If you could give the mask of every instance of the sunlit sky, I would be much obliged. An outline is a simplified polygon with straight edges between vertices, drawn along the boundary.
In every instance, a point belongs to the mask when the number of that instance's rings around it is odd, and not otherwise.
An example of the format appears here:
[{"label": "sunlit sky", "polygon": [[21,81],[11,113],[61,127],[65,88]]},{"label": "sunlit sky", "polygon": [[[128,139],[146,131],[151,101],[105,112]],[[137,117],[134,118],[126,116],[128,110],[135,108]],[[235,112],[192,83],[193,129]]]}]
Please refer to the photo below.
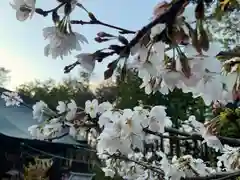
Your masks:
[{"label": "sunlit sky", "polygon": [[[60,59],[53,59],[50,57],[45,57],[43,51],[44,47],[47,43],[42,36],[42,28],[53,25],[51,18],[51,15],[45,18],[37,14],[35,14],[33,18],[24,22],[20,22],[16,20],[16,13],[9,4],[10,0],[1,0],[0,5],[0,10],[2,15],[0,19],[1,26],[0,31],[1,36],[0,47],[1,60],[0,61],[0,66],[4,67],[10,70],[11,81],[8,87],[12,89],[18,85],[35,79],[44,80],[52,78],[58,81],[67,76],[63,72],[63,68],[67,65],[75,61],[74,56],[78,54],[79,52],[74,51],[71,56]],[[153,7],[157,4],[158,0],[149,0],[145,1],[133,0],[83,0],[82,2],[87,9],[95,13],[96,17],[105,22],[124,27],[128,29],[135,30],[139,29],[148,22],[152,14]],[[79,25],[74,25],[73,30],[85,35],[89,41],[89,45],[84,45],[82,52],[93,52],[103,46],[98,44],[93,40],[97,32],[109,30],[110,29],[99,26],[93,26],[87,25],[83,26]],[[92,83],[100,83],[103,79],[103,73],[107,62],[102,64],[98,64],[91,79]],[[53,8],[57,4],[55,0],[37,0],[37,7],[47,10]],[[71,19],[80,20],[89,20],[81,9],[76,9]],[[74,70],[72,74],[77,74],[78,70]],[[115,32],[117,31],[110,30],[110,32]]]}]

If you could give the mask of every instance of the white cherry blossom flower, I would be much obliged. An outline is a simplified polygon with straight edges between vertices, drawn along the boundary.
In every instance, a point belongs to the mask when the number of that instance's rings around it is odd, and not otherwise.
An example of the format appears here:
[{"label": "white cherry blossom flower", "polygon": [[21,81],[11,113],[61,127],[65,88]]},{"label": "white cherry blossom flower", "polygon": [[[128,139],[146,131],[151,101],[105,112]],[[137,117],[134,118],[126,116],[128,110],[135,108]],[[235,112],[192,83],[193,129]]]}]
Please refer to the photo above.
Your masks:
[{"label": "white cherry blossom flower", "polygon": [[72,125],[74,124],[70,125],[69,130],[69,135],[73,137],[75,137],[77,132],[76,128]]},{"label": "white cherry blossom flower", "polygon": [[104,102],[100,104],[99,103],[98,111],[100,114],[104,113],[106,111],[111,111],[113,109],[113,105],[109,102],[108,101]]},{"label": "white cherry blossom flower", "polygon": [[71,100],[71,102],[67,104],[67,107],[68,111],[66,115],[66,120],[70,121],[74,119],[76,115],[77,109],[77,105],[75,101],[73,100]]},{"label": "white cherry blossom flower", "polygon": [[103,112],[99,118],[98,123],[100,127],[100,128],[112,126],[114,125],[114,123],[118,122],[120,120],[121,114],[117,111],[112,111],[108,110],[110,111],[105,111],[104,114]]},{"label": "white cherry blossom flower", "polygon": [[44,112],[47,108],[48,110],[48,107],[46,103],[42,101],[37,102],[34,106],[33,104],[33,118],[38,120],[39,122],[43,121],[44,116]]},{"label": "white cherry blossom flower", "polygon": [[60,120],[60,118],[54,118],[52,119],[51,119],[49,123],[52,124],[58,123]]},{"label": "white cherry blossom flower", "polygon": [[66,106],[65,102],[61,101],[58,101],[58,107],[57,105],[56,109],[60,115],[61,114],[64,113],[67,109],[67,104]]},{"label": "white cherry blossom flower", "polygon": [[41,130],[38,125],[33,125],[29,127],[28,130],[30,134],[32,137],[37,139],[44,140],[45,137],[44,136],[41,131]]},{"label": "white cherry blossom flower", "polygon": [[220,156],[218,156],[218,158],[219,162],[223,162],[224,166],[225,166],[226,170],[235,170],[239,169],[240,159],[240,148],[238,147],[231,147],[227,145],[224,145],[223,152],[224,153]]},{"label": "white cherry blossom flower", "polygon": [[45,138],[45,139],[57,137],[61,132],[62,128],[62,123],[54,123],[50,124],[46,124],[42,129],[42,133]]},{"label": "white cherry blossom flower", "polygon": [[33,15],[35,11],[35,8],[36,0],[14,0],[12,1],[14,2],[9,4],[13,7],[12,8],[16,10],[16,16],[17,20],[21,21],[25,21],[26,19],[30,17],[30,19]]},{"label": "white cherry blossom flower", "polygon": [[[151,82],[151,80],[150,76],[146,76],[143,78],[143,81],[141,85],[140,84],[139,88],[144,88],[146,94],[148,94],[148,95],[152,93],[153,89]],[[147,78],[149,77],[150,79]]]},{"label": "white cherry blossom flower", "polygon": [[23,101],[19,95],[17,94],[19,93],[13,92],[3,92],[1,96],[2,100],[3,98],[6,103],[6,106],[12,106],[17,105],[15,106],[20,106],[20,103],[24,102]]},{"label": "white cherry blossom flower", "polygon": [[104,128],[103,132],[99,135],[98,139],[97,150],[98,154],[101,155],[107,152],[110,154],[116,153],[119,149],[120,153],[127,154],[132,151],[131,146],[131,142],[129,138],[122,138],[121,135],[121,129],[116,123],[114,127],[108,128],[110,127]]},{"label": "white cherry blossom flower", "polygon": [[217,151],[219,150],[221,152],[223,150],[223,146],[221,142],[216,136],[212,135],[206,127],[202,123],[197,121],[195,116],[191,115],[193,116],[190,116],[188,120],[194,128],[195,131],[201,135],[204,139],[202,143],[206,143],[209,147],[211,147]]},{"label": "white cherry blossom flower", "polygon": [[98,112],[99,105],[97,100],[95,99],[91,101],[89,100],[85,102],[85,112],[90,115],[91,118],[96,118],[99,111]]},{"label": "white cherry blossom flower", "polygon": [[103,173],[104,172],[106,177],[111,177],[112,179],[115,175],[115,171],[111,170],[113,169],[107,168],[102,168]]},{"label": "white cherry blossom flower", "polygon": [[169,124],[169,118],[167,118],[165,110],[167,108],[163,106],[156,106],[152,108],[149,115],[149,129],[152,131],[157,132],[164,133],[165,130],[164,129],[167,124]]},{"label": "white cherry blossom flower", "polygon": [[52,26],[54,27],[47,27],[43,29],[43,34],[44,38],[49,40],[49,43],[46,47],[45,45],[44,52],[45,56],[53,55],[52,56],[52,58],[55,59],[58,57],[64,58],[62,57],[70,54],[72,50],[81,50],[81,46],[80,43],[88,43],[86,37],[80,34],[75,32],[69,33],[66,34],[61,32],[58,27]]},{"label": "white cherry blossom flower", "polygon": [[88,53],[82,53],[80,54],[79,54],[76,56],[77,60],[81,67],[89,73],[92,73],[95,67],[95,61],[96,63],[95,59],[94,54]]}]

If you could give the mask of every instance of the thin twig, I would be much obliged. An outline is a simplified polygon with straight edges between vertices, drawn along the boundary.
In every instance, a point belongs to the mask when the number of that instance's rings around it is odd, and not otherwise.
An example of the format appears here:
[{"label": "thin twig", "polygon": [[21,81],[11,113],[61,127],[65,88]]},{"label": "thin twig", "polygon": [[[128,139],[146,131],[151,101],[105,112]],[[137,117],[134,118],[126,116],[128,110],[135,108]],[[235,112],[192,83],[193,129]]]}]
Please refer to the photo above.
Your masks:
[{"label": "thin twig", "polygon": [[106,23],[102,22],[103,21],[96,20],[92,21],[94,20],[89,21],[77,20],[73,20],[72,19],[71,24],[79,24],[83,25],[88,24],[100,25],[111,28],[116,29],[122,31],[119,33],[126,34],[134,34],[137,32],[129,30],[116,26]]},{"label": "thin twig", "polygon": [[64,5],[66,3],[61,3],[61,4],[54,8],[49,10],[45,11],[44,10],[40,8],[36,8],[35,11],[36,13],[45,17],[46,16],[50,13],[56,11]]},{"label": "thin twig", "polygon": [[[177,134],[182,136],[186,136],[190,137],[194,140],[203,140],[202,136],[200,134],[194,133],[192,134],[185,132],[179,130],[174,128],[165,128],[165,131],[170,133]],[[215,136],[224,144],[226,144],[234,146],[239,146],[240,144],[240,139],[232,138],[221,136]]]},{"label": "thin twig", "polygon": [[142,130],[146,133],[150,134],[163,138],[169,139],[182,140],[192,140],[192,137],[186,136],[182,137],[178,136],[173,136],[163,135],[163,134],[158,132],[154,132],[146,128],[145,128]]}]

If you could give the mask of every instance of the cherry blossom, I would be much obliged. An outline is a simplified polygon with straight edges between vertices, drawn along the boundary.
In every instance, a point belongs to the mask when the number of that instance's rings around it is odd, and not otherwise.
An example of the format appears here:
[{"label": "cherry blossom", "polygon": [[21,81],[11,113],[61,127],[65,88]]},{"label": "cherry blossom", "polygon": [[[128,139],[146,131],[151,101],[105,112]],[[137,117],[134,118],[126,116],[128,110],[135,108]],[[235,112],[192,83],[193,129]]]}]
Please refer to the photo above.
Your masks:
[{"label": "cherry blossom", "polygon": [[4,92],[1,94],[1,98],[4,99],[5,103],[6,101],[6,106],[13,106],[15,105],[20,106],[20,103],[24,102],[23,101],[18,94],[19,93],[13,92]]},{"label": "cherry blossom", "polygon": [[93,54],[87,53],[80,53],[82,54],[78,54],[77,57],[76,55],[77,61],[81,66],[82,68],[83,66],[83,70],[84,68],[87,72],[92,73],[95,67],[95,59]]},{"label": "cherry blossom", "polygon": [[60,101],[58,103],[58,107],[57,105],[56,110],[59,111],[57,112],[61,114],[64,113],[67,109],[67,105],[64,103],[66,102]]},{"label": "cherry blossom", "polygon": [[82,35],[78,33],[74,32],[68,33],[68,34],[61,32],[59,28],[54,26],[50,27],[47,27],[43,29],[43,34],[44,38],[49,40],[49,44],[45,46],[44,51],[45,56],[46,56],[52,55],[52,58],[55,59],[58,57],[64,58],[62,57],[70,54],[72,50],[81,50],[81,46],[80,43],[88,43],[87,39]]},{"label": "cherry blossom", "polygon": [[44,102],[42,101],[37,102],[34,106],[33,104],[33,118],[38,120],[39,122],[43,121],[43,119],[45,111],[48,107],[48,105]]},{"label": "cherry blossom", "polygon": [[[221,23],[213,21],[208,30],[219,28],[220,36],[225,36],[220,29],[226,25],[229,18],[236,27],[239,23],[237,10],[233,7],[231,13],[223,11],[224,7],[217,6],[226,3],[230,6],[235,3],[224,2],[211,4],[205,1],[193,3],[189,1],[160,2],[153,10],[153,17],[148,24],[138,31],[131,31],[108,24],[97,19],[95,15],[89,11],[77,0],[61,1],[57,7],[47,11],[35,7],[36,0],[13,0],[12,6],[16,11],[16,16],[19,21],[23,21],[37,13],[44,16],[51,14],[54,25],[43,28],[43,36],[48,42],[44,49],[45,56],[50,56],[54,59],[68,56],[74,51],[82,51],[82,44],[89,43],[84,35],[73,31],[73,24],[94,24],[106,26],[120,31],[121,35],[115,35],[103,32],[97,34],[96,42],[111,42],[116,39],[121,45],[112,44],[107,48],[103,48],[92,53],[84,52],[74,56],[78,60],[69,67],[69,71],[78,64],[89,73],[93,73],[96,61],[101,62],[106,58],[115,55],[119,56],[108,65],[108,69],[103,76],[108,79],[118,67],[134,70],[142,81],[139,88],[143,88],[148,95],[158,92],[167,94],[176,88],[180,89],[185,93],[192,93],[194,98],[201,97],[206,105],[211,105],[215,100],[225,104],[237,98],[239,87],[239,57],[230,57],[222,61],[217,59],[217,55],[221,49],[217,43],[211,42],[207,34],[204,17],[209,16],[219,7],[224,15]],[[76,140],[87,140],[90,146],[96,149],[96,153],[104,166],[102,168],[105,175],[112,178],[118,173],[123,179],[136,180],[143,180],[147,179],[154,180],[163,179],[170,180],[179,180],[186,177],[194,178],[198,176],[208,176],[225,170],[229,172],[239,170],[239,147],[231,147],[223,142],[222,137],[216,134],[212,125],[217,124],[218,119],[212,119],[206,123],[200,122],[192,114],[176,129],[166,111],[166,107],[159,105],[151,107],[137,106],[132,109],[118,109],[112,104],[108,102],[99,103],[97,99],[85,101],[85,107],[78,107],[76,101],[71,100],[65,102],[59,101],[55,111],[51,110],[46,103],[40,101],[33,105],[33,119],[37,119],[39,123],[28,128],[30,135],[34,138],[43,140],[57,137],[66,132]],[[217,153],[218,164],[211,166],[201,159],[195,158],[189,154],[179,154],[172,157],[170,152],[171,138],[182,139],[188,142],[197,139],[199,146],[204,143]],[[1,96],[6,102],[7,106],[25,104],[18,94],[13,92],[4,92]],[[90,21],[72,20],[72,13],[77,7],[87,13]],[[157,145],[160,140],[164,144],[160,151]],[[237,39],[237,33],[227,37],[229,39]],[[129,33],[136,34],[130,39],[124,35]],[[153,150],[148,150],[144,145],[153,145]],[[179,133],[174,136],[171,135],[171,130]],[[204,11],[208,7],[209,12]],[[198,8],[203,6],[203,10]]]},{"label": "cherry blossom", "polygon": [[86,100],[85,107],[85,112],[91,116],[91,118],[95,118],[97,116],[99,105],[98,106],[98,102],[95,98],[93,101],[88,100],[87,102]]},{"label": "cherry blossom", "polygon": [[74,100],[70,100],[72,101],[68,103],[67,106],[68,111],[66,115],[66,120],[70,121],[70,120],[74,119],[75,115],[76,115],[77,109],[78,108],[75,101]]},{"label": "cherry blossom", "polygon": [[35,8],[36,0],[14,0],[12,1],[14,2],[9,4],[13,7],[12,8],[16,10],[16,16],[17,20],[21,21],[25,21],[26,19],[30,17],[30,19],[33,15],[35,11]]}]

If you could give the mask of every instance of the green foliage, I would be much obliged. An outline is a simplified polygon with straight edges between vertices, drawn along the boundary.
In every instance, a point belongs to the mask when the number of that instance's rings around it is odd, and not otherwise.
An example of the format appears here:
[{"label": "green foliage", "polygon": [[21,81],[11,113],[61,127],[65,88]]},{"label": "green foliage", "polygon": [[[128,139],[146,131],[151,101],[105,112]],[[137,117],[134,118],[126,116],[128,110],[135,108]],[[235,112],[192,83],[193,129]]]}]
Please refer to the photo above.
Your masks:
[{"label": "green foliage", "polygon": [[239,135],[240,129],[240,112],[239,108],[235,109],[224,108],[222,112],[220,113],[219,118],[220,119],[219,128],[220,135],[235,138],[240,138],[240,133]]},{"label": "green foliage", "polygon": [[104,83],[99,85],[97,89],[95,91],[96,98],[97,98],[99,102],[103,102],[108,101],[111,103],[115,102],[115,101],[117,97],[118,92],[118,88],[114,83],[110,82],[106,82]]},{"label": "green foliage", "polygon": [[74,99],[78,104],[79,106],[84,107],[85,105],[85,101],[95,98],[94,94],[92,92],[89,88],[88,83],[87,85],[81,82],[79,82],[77,78],[73,78],[69,77],[70,78],[64,79],[61,83],[57,84],[54,80],[51,79],[43,82],[39,81],[29,82],[31,83],[20,85],[17,89],[17,91],[22,94],[26,95],[33,98],[34,99],[38,100],[42,100],[52,107],[56,107],[58,103],[58,101],[66,101],[70,99]]},{"label": "green foliage", "polygon": [[240,6],[237,0],[221,0],[216,2],[216,8],[215,8],[212,13],[212,8],[208,9],[211,13],[211,15],[205,18],[208,28],[210,27],[209,36],[210,36],[215,40],[216,40],[220,43],[226,48],[228,49],[239,44],[240,40],[240,33],[238,24],[239,17],[238,19],[239,14]]}]

